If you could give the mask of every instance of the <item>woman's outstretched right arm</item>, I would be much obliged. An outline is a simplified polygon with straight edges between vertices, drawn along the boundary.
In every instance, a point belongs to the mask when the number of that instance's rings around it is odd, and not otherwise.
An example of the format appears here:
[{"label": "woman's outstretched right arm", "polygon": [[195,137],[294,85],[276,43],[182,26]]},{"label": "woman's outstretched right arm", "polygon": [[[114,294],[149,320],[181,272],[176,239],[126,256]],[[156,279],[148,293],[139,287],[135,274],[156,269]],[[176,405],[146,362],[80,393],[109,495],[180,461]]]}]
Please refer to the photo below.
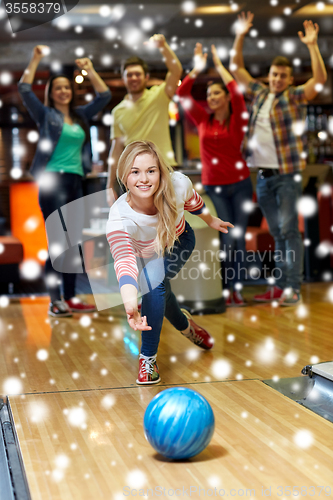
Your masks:
[{"label": "woman's outstretched right arm", "polygon": [[121,296],[123,301],[129,325],[135,330],[143,331],[147,331],[152,329],[147,323],[147,317],[145,316],[142,317],[138,309],[138,298],[137,300],[138,291],[136,287],[131,284],[124,284],[120,289]]},{"label": "woman's outstretched right arm", "polygon": [[142,317],[138,309],[138,270],[136,258],[131,236],[125,227],[124,222],[120,217],[116,205],[112,206],[106,229],[106,234],[112,256],[114,260],[114,267],[119,285],[122,299],[125,309],[129,325],[135,330],[142,330],[140,331],[152,330],[148,325],[146,316]]},{"label": "woman's outstretched right arm", "polygon": [[36,71],[39,64],[42,58],[50,52],[49,46],[40,45],[34,46],[33,53],[31,59],[20,80],[20,83],[32,84],[34,80]]}]

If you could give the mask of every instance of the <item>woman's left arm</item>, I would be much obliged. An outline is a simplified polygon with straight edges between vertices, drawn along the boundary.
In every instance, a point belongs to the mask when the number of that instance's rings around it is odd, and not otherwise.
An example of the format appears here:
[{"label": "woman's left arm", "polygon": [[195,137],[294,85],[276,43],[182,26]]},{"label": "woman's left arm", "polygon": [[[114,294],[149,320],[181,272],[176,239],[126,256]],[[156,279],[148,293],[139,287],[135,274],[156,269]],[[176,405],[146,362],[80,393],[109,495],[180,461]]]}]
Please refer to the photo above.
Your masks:
[{"label": "woman's left arm", "polygon": [[224,233],[228,233],[228,227],[233,228],[234,226],[229,222],[225,222],[218,218],[211,215],[209,211],[205,205],[203,200],[199,194],[195,190],[190,179],[183,175],[187,184],[187,196],[184,205],[184,209],[199,217],[210,227]]},{"label": "woman's left arm", "polygon": [[84,106],[80,106],[76,109],[81,111],[84,115],[87,120],[91,119],[94,115],[103,109],[109,102],[111,98],[111,91],[95,70],[91,61],[89,58],[82,58],[80,59],[76,59],[76,63],[79,68],[86,71],[89,78],[97,95],[95,99]]},{"label": "woman's left arm", "polygon": [[92,84],[94,89],[96,93],[101,93],[105,92],[109,90],[107,86],[95,70],[93,66],[92,61],[88,58],[79,58],[81,59],[76,59],[75,62],[79,68],[81,70],[85,70],[87,73],[87,75]]},{"label": "woman's left arm", "polygon": [[211,215],[207,208],[200,214],[196,215],[201,218],[208,226],[223,233],[228,233],[228,229],[226,228],[233,228],[234,226],[229,222],[222,221],[222,220],[218,218]]}]

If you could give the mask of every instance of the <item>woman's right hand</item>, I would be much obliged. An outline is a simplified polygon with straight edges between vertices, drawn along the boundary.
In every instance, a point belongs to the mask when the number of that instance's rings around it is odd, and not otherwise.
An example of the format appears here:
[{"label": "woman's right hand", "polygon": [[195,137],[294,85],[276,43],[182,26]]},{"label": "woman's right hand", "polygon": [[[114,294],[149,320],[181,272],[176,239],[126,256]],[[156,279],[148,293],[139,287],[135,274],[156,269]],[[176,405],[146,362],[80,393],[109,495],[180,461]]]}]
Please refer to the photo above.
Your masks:
[{"label": "woman's right hand", "polygon": [[140,311],[128,308],[127,310],[126,308],[127,319],[130,326],[130,327],[136,331],[138,330],[143,331],[151,330],[153,328],[149,326],[148,325],[146,316],[141,317]]},{"label": "woman's right hand", "polygon": [[194,70],[197,74],[198,73],[202,72],[205,68],[206,67],[207,59],[208,54],[206,53],[204,54],[202,50],[202,44],[197,42],[194,51],[194,65],[193,72]]},{"label": "woman's right hand", "polygon": [[44,45],[38,45],[34,47],[33,52],[33,59],[40,61],[44,56],[46,56],[50,54],[50,49],[48,46]]}]

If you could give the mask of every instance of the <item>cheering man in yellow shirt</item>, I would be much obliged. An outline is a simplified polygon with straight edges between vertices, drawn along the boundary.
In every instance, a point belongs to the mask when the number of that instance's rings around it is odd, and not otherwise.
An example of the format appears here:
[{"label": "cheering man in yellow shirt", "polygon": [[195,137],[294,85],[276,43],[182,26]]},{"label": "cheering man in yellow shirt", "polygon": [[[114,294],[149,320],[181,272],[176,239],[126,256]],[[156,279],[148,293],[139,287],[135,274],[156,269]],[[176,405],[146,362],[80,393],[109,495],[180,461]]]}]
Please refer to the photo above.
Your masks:
[{"label": "cheering man in yellow shirt", "polygon": [[116,172],[119,158],[125,146],[134,141],[139,140],[151,141],[157,145],[162,155],[169,164],[176,165],[170,137],[168,108],[170,100],[175,93],[182,73],[182,65],[175,54],[166,42],[164,35],[156,34],[150,38],[148,43],[152,44],[160,50],[168,70],[165,80],[163,84],[153,86],[149,89],[146,88],[149,79],[148,66],[141,58],[134,56],[126,60],[122,67],[122,74],[127,93],[124,99],[112,110],[111,145],[109,160],[109,169],[107,187],[107,199],[110,206],[116,196]]}]

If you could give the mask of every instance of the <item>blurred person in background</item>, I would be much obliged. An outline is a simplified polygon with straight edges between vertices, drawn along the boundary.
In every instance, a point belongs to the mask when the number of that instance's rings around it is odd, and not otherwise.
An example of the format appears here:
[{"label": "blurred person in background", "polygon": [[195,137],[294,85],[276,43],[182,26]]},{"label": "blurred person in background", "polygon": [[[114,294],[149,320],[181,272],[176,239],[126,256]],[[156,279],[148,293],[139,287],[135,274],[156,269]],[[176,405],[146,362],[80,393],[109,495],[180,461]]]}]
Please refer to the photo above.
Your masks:
[{"label": "blurred person in background", "polygon": [[158,146],[165,161],[172,166],[176,165],[170,137],[169,122],[169,104],[176,91],[182,72],[182,66],[179,60],[166,41],[163,34],[154,34],[147,43],[152,47],[157,47],[160,51],[168,70],[164,82],[160,85],[154,85],[147,90],[147,85],[150,77],[146,62],[137,56],[133,56],[127,59],[122,66],[122,76],[127,92],[126,96],[112,111],[111,138],[111,147],[109,159],[109,168],[107,186],[107,199],[110,207],[117,195],[118,185],[116,178],[116,172],[119,158],[125,146],[136,140],[149,140]]},{"label": "blurred person in background", "polygon": [[306,166],[306,154],[303,150],[302,134],[305,130],[305,123],[308,101],[314,99],[328,77],[317,43],[319,27],[311,21],[303,22],[305,33],[298,31],[299,38],[309,49],[313,76],[303,85],[293,86],[293,71],[292,64],[285,56],[277,56],[272,62],[268,76],[268,86],[254,79],[245,68],[242,51],[245,37],[252,26],[253,14],[243,12],[238,16],[238,20],[230,67],[238,83],[244,86],[250,101],[250,116],[248,129],[243,144],[243,151],[249,166],[258,168],[257,181],[257,197],[259,205],[268,223],[270,232],[274,238],[276,257],[274,264],[280,272],[274,286],[268,289],[266,293],[254,296],[254,300],[261,302],[276,300],[283,306],[295,306],[302,300],[300,291],[303,273],[303,242],[298,226],[298,216],[296,204],[302,193],[302,183],[299,174]]},{"label": "blurred person in background", "polygon": [[[39,140],[37,146],[36,153],[31,166],[31,173],[37,179],[39,186],[39,203],[45,221],[53,213],[65,205],[83,196],[82,181],[86,173],[91,170],[91,150],[89,128],[89,120],[106,106],[111,98],[111,92],[96,72],[90,59],[82,58],[75,61],[80,70],[85,70],[97,95],[94,100],[83,106],[74,107],[74,91],[72,82],[67,75],[56,75],[50,78],[46,86],[44,105],[31,90],[37,68],[42,58],[50,52],[49,46],[37,45],[34,49],[30,62],[23,74],[18,87],[22,100],[30,115],[37,125],[39,130]],[[70,272],[59,272],[54,270],[49,256],[45,263],[45,281],[51,300],[48,315],[58,317],[69,317],[74,312],[83,313],[95,311],[95,306],[82,302],[76,295],[76,273]],[[83,220],[78,220],[76,224],[80,240],[82,234]],[[61,265],[62,269],[73,269],[71,262]],[[69,251],[63,260],[73,258]],[[63,288],[63,301],[61,295],[60,282]],[[49,234],[48,239],[49,243],[53,235]]]},{"label": "blurred person in background", "polygon": [[240,91],[236,82],[220,61],[215,46],[211,47],[214,65],[221,78],[208,83],[207,92],[207,103],[209,112],[192,97],[191,92],[194,83],[198,75],[206,68],[207,54],[202,52],[202,43],[197,43],[194,52],[194,67],[176,90],[185,111],[197,127],[200,141],[200,150],[202,166],[201,177],[204,188],[214,204],[218,217],[223,219],[232,220],[235,228],[228,233],[220,234],[220,248],[223,253],[222,280],[227,306],[244,306],[245,302],[240,291],[241,283],[245,278],[246,252],[245,235],[252,198],[252,187],[249,170],[242,157],[241,147],[248,116],[243,96]]}]

